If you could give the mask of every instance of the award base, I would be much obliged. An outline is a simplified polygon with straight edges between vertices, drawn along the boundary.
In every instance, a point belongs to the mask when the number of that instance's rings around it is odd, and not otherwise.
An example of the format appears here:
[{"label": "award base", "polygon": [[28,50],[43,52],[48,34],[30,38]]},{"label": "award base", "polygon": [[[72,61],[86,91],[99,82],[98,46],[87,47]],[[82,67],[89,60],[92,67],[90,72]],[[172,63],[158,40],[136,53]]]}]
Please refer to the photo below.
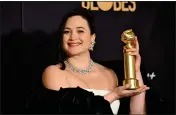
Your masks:
[{"label": "award base", "polygon": [[130,84],[130,88],[129,86],[128,90],[134,90],[139,88],[139,81],[136,79],[131,79],[133,78],[129,79],[125,79],[123,82],[123,85]]}]

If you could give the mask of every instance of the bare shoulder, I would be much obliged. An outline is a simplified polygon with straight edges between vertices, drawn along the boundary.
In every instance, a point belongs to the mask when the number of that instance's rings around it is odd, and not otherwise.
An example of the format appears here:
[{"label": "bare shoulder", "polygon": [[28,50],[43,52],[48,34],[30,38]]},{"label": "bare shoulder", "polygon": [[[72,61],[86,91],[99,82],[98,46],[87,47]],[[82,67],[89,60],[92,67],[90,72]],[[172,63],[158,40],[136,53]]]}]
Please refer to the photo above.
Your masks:
[{"label": "bare shoulder", "polygon": [[97,66],[99,66],[101,72],[105,74],[106,76],[106,78],[107,76],[109,80],[108,80],[111,85],[112,83],[112,87],[117,87],[118,85],[118,77],[115,72],[111,69],[102,65],[97,63]]},{"label": "bare shoulder", "polygon": [[49,88],[47,89],[58,90],[61,89],[59,88],[65,85],[64,83],[65,77],[64,78],[65,74],[64,70],[62,70],[60,69],[61,65],[59,64],[57,65],[51,65],[47,67],[44,71],[42,75],[42,80],[44,87]]}]

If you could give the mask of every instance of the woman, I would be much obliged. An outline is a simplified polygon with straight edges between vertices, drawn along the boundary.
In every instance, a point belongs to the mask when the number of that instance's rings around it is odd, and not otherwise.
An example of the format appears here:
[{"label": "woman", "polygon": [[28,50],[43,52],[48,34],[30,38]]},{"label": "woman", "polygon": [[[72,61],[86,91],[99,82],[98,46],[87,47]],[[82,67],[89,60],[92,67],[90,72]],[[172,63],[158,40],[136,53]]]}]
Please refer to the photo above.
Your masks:
[{"label": "woman", "polygon": [[126,90],[130,85],[122,86],[118,86],[118,77],[112,70],[97,63],[93,61],[90,57],[89,50],[93,50],[94,45],[96,36],[94,27],[93,22],[94,18],[92,13],[86,9],[82,8],[78,8],[73,10],[64,17],[61,23],[59,32],[61,33],[60,40],[61,45],[60,46],[61,51],[60,59],[60,63],[56,65],[52,65],[46,68],[43,74],[42,80],[44,86],[47,90],[47,94],[49,94],[49,96],[42,100],[42,99],[37,103],[41,103],[34,109],[39,109],[41,106],[41,111],[51,113],[85,113],[100,114],[109,113],[117,114],[120,104],[120,98],[127,97],[131,96],[130,105],[130,114],[145,114],[145,91],[150,89],[144,85],[141,75],[140,68],[141,59],[139,53],[139,47],[138,43],[137,38],[135,40],[136,48],[126,49],[124,47],[124,51],[128,51],[133,52],[129,55],[136,55],[136,74],[140,84],[140,88],[135,90]]}]

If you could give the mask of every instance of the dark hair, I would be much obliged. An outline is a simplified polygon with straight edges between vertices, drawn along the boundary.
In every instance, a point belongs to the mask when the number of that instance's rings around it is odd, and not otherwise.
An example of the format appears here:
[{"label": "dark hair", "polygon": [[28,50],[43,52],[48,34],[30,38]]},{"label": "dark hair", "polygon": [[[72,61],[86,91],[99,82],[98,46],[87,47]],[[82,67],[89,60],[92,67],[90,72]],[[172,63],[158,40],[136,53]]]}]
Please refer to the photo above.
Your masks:
[{"label": "dark hair", "polygon": [[65,68],[65,64],[64,62],[67,57],[67,56],[62,47],[62,46],[63,38],[62,40],[64,28],[66,23],[68,19],[69,18],[73,16],[80,16],[86,20],[87,20],[89,28],[90,28],[90,33],[92,36],[95,32],[94,21],[94,16],[91,11],[85,8],[79,7],[80,8],[76,8],[72,10],[73,11],[67,13],[63,18],[60,24],[59,29],[59,63],[61,63],[62,64],[61,69],[64,70]]}]

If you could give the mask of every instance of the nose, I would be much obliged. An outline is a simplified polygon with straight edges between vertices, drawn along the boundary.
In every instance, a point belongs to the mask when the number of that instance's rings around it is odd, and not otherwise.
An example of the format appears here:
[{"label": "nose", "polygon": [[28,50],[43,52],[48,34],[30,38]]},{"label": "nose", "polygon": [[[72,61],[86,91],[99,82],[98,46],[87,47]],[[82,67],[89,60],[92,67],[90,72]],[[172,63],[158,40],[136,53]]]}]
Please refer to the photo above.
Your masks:
[{"label": "nose", "polygon": [[73,32],[70,34],[70,38],[68,39],[72,40],[72,41],[77,39],[77,33],[76,32]]}]

